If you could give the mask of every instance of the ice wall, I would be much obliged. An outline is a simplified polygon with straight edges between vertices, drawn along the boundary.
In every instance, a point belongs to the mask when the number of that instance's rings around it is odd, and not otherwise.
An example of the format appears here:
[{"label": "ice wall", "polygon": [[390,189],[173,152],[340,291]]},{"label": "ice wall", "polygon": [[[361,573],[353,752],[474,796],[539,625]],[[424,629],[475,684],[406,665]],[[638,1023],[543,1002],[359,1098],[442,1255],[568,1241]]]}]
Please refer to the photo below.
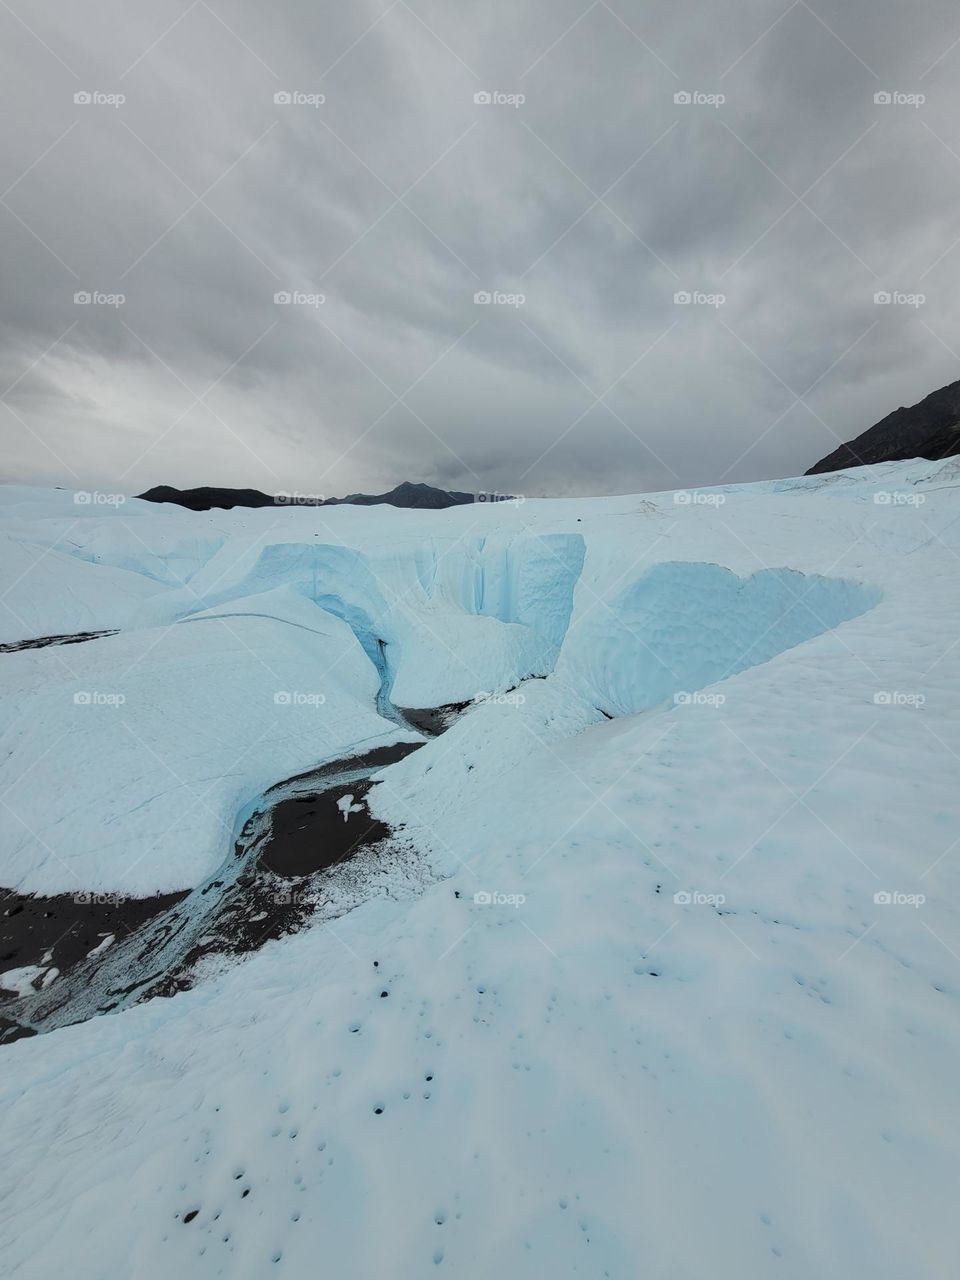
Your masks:
[{"label": "ice wall", "polygon": [[607,603],[599,597],[586,598],[568,633],[556,671],[610,716],[640,712],[684,692],[693,692],[761,663],[870,609],[880,600],[880,591],[860,583],[781,568],[765,569],[744,578],[716,564],[686,562],[658,563]]},{"label": "ice wall", "polygon": [[579,534],[516,535],[427,540],[411,545],[368,552],[330,543],[278,543],[262,549],[253,563],[232,578],[218,579],[211,590],[203,590],[202,575],[190,587],[196,597],[187,614],[287,586],[349,624],[369,655],[371,640],[383,639],[395,682],[392,696],[403,706],[428,706],[469,699],[481,690],[507,687],[529,676],[549,674],[556,662],[571,615],[574,589],[584,561],[584,541]]}]

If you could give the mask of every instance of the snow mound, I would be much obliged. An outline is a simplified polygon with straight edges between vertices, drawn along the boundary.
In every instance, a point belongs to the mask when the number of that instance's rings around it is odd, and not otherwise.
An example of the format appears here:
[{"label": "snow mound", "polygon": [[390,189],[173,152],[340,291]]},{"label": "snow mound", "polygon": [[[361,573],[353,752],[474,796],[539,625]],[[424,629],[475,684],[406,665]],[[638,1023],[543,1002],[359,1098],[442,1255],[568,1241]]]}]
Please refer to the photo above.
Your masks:
[{"label": "snow mound", "polygon": [[305,601],[318,623],[254,615],[254,602],[242,601],[252,616],[209,617],[173,626],[127,632],[83,644],[0,655],[5,677],[0,707],[0,793],[8,793],[0,809],[1,885],[44,894],[109,889],[131,895],[191,887],[217,867],[232,843],[238,811],[275,782],[350,751],[357,744],[387,743],[403,735],[374,711],[378,677],[347,626]]},{"label": "snow mound", "polygon": [[141,605],[155,593],[157,585],[122,569],[89,563],[62,553],[42,543],[30,543],[0,531],[0,643],[9,643],[52,635],[61,635],[120,627],[128,624]]},{"label": "snow mound", "polygon": [[858,583],[782,569],[763,569],[744,579],[718,564],[666,562],[657,564],[607,603],[604,599],[580,613],[567,638],[557,674],[580,688],[607,715],[628,715],[648,709],[672,697],[696,692],[821,634],[877,605],[882,592]]},{"label": "snow mound", "polygon": [[131,537],[128,526],[120,529],[108,522],[86,522],[82,528],[70,530],[69,539],[57,544],[58,549],[92,563],[109,565],[132,572],[166,585],[177,585],[188,583],[194,575],[219,549],[225,541],[225,535],[214,530],[205,534],[189,533],[178,523],[168,520],[166,528],[160,520],[149,528],[149,545],[140,537]]}]

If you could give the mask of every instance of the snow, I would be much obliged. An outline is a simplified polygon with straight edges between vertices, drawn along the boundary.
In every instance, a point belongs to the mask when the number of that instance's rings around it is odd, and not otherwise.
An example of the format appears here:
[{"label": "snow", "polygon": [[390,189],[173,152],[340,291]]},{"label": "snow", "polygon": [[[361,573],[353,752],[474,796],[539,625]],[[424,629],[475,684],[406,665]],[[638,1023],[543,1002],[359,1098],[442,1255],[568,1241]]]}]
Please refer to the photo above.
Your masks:
[{"label": "snow", "polygon": [[354,797],[352,793],[347,793],[336,801],[337,809],[341,812],[344,822],[349,821],[349,816],[353,813],[363,812],[364,806],[360,804],[354,804]]},{"label": "snow", "polygon": [[34,989],[34,983],[41,978],[45,971],[42,967],[31,965],[12,969],[0,974],[0,989],[14,992],[20,995],[25,995]]},{"label": "snow", "polygon": [[960,1147],[955,1065],[960,1050],[956,760],[960,757],[960,656],[956,628],[960,472],[954,463],[919,462],[700,493],[713,501],[675,502],[671,494],[414,511],[292,508],[193,514],[135,503],[82,515],[80,547],[63,551],[75,510],[65,494],[0,489],[0,533],[17,543],[16,610],[0,640],[120,626],[119,636],[1,655],[0,885],[44,892],[146,892],[194,885],[221,863],[243,815],[267,787],[330,758],[415,736],[377,712],[379,638],[398,705],[472,702],[450,730],[383,771],[365,803],[413,843],[432,871],[417,894],[377,896],[229,966],[189,992],[3,1047],[0,1245],[9,1273],[38,1280],[67,1269],[77,1278],[329,1275],[348,1280],[436,1276],[728,1278],[936,1280],[955,1273],[954,1182]]},{"label": "snow", "polygon": [[127,623],[140,602],[152,595],[154,589],[139,575],[79,561],[46,545],[31,545],[4,531],[0,536],[0,643],[11,643],[40,636],[113,628]]},{"label": "snow", "polygon": [[8,970],[0,975],[0,989],[13,992],[20,996],[27,995],[36,990],[49,987],[59,975],[58,967],[41,965],[28,965]]},{"label": "snow", "polygon": [[88,643],[3,654],[6,693],[0,791],[12,790],[0,812],[4,885],[47,894],[90,890],[139,895],[191,886],[219,865],[233,834],[238,811],[273,783],[343,753],[403,737],[373,709],[377,677],[349,628],[313,607],[318,620],[312,630],[279,617],[210,617],[168,626],[133,630]]},{"label": "snow", "polygon": [[670,697],[682,697],[773,657],[873,607],[880,598],[879,589],[787,569],[760,569],[744,579],[717,564],[664,561],[648,569],[620,593],[581,614],[565,646],[560,672],[590,695],[595,704],[610,715],[626,715],[648,709]]}]

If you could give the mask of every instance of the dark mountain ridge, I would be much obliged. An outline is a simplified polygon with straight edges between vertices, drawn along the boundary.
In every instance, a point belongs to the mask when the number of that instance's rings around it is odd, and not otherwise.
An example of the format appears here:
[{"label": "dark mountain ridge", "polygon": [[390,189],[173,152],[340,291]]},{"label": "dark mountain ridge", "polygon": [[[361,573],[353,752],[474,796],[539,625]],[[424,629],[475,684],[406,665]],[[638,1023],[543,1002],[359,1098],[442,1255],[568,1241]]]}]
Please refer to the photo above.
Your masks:
[{"label": "dark mountain ridge", "polygon": [[932,393],[911,407],[900,407],[850,442],[843,444],[808,470],[806,474],[811,475],[854,467],[915,458],[938,460],[960,453],[960,380]]},{"label": "dark mountain ridge", "polygon": [[503,495],[488,495],[444,490],[422,483],[403,482],[388,492],[376,495],[352,494],[342,498],[321,499],[307,495],[285,493],[272,496],[255,489],[236,489],[207,486],[181,490],[171,486],[156,486],[137,496],[143,500],[160,503],[171,503],[196,511],[242,507],[257,508],[269,506],[386,505],[409,509],[440,509],[487,500],[502,500]]}]

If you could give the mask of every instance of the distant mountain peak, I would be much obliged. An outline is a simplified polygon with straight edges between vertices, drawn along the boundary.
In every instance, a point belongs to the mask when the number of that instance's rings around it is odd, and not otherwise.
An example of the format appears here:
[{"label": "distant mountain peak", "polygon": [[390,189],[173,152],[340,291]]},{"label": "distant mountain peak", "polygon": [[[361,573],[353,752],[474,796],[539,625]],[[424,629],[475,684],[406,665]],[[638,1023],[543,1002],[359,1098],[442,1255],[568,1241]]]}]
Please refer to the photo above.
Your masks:
[{"label": "distant mountain peak", "polygon": [[918,457],[935,461],[960,453],[960,380],[931,393],[911,408],[901,406],[852,441],[842,445],[810,468],[806,474],[810,475],[891,461],[907,460]]},{"label": "distant mountain peak", "polygon": [[158,485],[137,496],[146,501],[175,504],[196,511],[202,511],[218,508],[230,509],[239,506],[254,508],[274,505],[276,499],[256,489],[237,489],[210,487],[200,487],[182,490],[166,485]]}]

